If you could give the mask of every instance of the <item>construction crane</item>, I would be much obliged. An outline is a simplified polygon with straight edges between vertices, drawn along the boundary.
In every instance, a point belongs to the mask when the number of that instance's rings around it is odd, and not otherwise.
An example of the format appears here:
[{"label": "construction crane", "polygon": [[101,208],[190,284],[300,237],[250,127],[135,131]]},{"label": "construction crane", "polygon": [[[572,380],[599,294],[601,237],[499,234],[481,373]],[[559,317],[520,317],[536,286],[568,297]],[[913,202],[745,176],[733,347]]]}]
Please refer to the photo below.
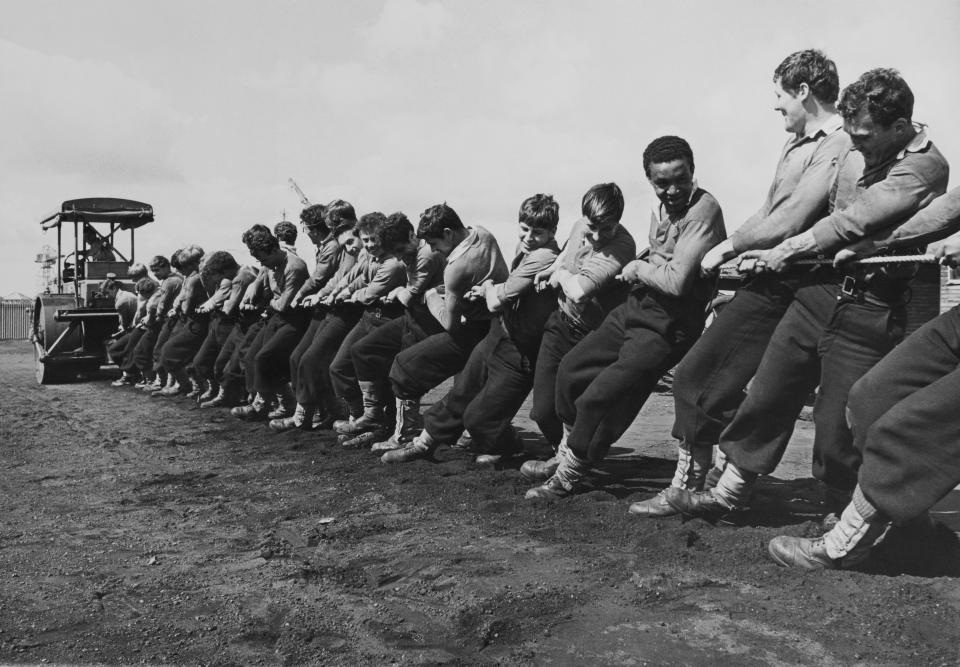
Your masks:
[{"label": "construction crane", "polygon": [[288,178],[288,179],[291,188],[295,191],[299,198],[301,202],[304,206],[309,206],[312,204],[308,198],[292,177]]}]

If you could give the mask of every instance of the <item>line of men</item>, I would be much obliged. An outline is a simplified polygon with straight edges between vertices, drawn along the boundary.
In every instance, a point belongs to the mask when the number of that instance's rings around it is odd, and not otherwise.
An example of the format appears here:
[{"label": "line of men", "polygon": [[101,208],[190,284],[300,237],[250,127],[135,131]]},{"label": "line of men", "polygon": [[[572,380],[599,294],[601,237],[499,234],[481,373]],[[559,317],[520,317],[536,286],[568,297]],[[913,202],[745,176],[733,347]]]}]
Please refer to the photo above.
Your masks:
[{"label": "line of men", "polygon": [[[125,374],[116,385],[134,384],[156,396],[194,396],[202,407],[229,407],[239,419],[268,422],[273,431],[335,429],[344,448],[369,448],[391,465],[431,457],[440,445],[468,447],[480,465],[493,466],[524,451],[511,421],[532,390],[532,417],[555,452],[548,460],[523,462],[520,473],[537,483],[525,497],[555,501],[582,490],[584,477],[629,427],[665,372],[674,367],[676,473],[667,489],[629,507],[637,517],[719,516],[745,507],[758,477],[776,470],[806,397],[816,388],[813,476],[825,486],[827,504],[823,538],[775,537],[769,554],[780,564],[811,569],[848,567],[862,560],[890,523],[916,521],[960,480],[959,424],[949,411],[960,349],[960,315],[956,309],[929,323],[902,345],[914,263],[859,266],[849,260],[876,254],[912,254],[960,229],[960,189],[946,194],[949,166],[921,125],[913,123],[913,92],[895,69],[869,70],[841,92],[836,65],[819,50],[804,50],[787,56],[773,72],[776,107],[790,136],[781,152],[773,182],[760,209],[728,238],[718,200],[696,183],[693,150],[680,136],[659,137],[646,147],[641,164],[659,202],[651,214],[647,248],[641,252],[622,221],[624,198],[616,183],[597,184],[583,195],[580,218],[561,248],[556,239],[560,208],[549,194],[532,195],[519,206],[517,251],[509,265],[488,230],[466,226],[445,202],[423,211],[416,230],[403,213],[357,215],[343,199],[305,209],[300,219],[317,251],[312,274],[293,246],[297,230],[291,223],[249,228],[242,240],[262,268],[242,266],[228,253],[189,246],[148,266],[160,285],[139,274],[136,322],[110,348]],[[720,265],[736,257],[752,260],[753,271],[706,332],[703,327]],[[452,389],[421,415],[421,397],[452,376]],[[945,263],[960,259],[960,244],[941,248]],[[833,258],[833,263],[797,264],[797,258]]]}]

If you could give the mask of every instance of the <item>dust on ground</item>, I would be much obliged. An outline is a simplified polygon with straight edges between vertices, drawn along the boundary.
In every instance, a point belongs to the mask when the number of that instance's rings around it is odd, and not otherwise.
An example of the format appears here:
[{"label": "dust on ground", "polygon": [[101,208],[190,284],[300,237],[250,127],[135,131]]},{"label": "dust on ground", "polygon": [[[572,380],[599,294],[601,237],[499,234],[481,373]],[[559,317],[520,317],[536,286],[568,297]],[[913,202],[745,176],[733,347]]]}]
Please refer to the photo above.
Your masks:
[{"label": "dust on ground", "polygon": [[[272,434],[265,426],[241,423],[224,410],[200,410],[181,399],[150,399],[131,389],[111,389],[108,374],[64,386],[36,386],[30,347],[23,343],[1,343],[0,354],[0,662],[4,663],[273,665],[492,664],[731,664],[957,664],[960,655],[960,554],[952,530],[893,535],[868,572],[800,573],[779,568],[766,557],[766,542],[777,533],[815,535],[823,495],[809,475],[810,423],[801,421],[780,478],[764,478],[750,510],[717,527],[700,520],[639,520],[626,513],[629,502],[650,496],[668,483],[673,469],[670,396],[655,395],[610,460],[595,473],[593,490],[556,504],[523,501],[528,486],[516,469],[484,470],[445,447],[436,460],[387,468],[368,452],[342,450],[330,434]],[[955,521],[960,501],[950,497],[935,516]],[[520,419],[531,448],[538,444],[528,422]]]}]

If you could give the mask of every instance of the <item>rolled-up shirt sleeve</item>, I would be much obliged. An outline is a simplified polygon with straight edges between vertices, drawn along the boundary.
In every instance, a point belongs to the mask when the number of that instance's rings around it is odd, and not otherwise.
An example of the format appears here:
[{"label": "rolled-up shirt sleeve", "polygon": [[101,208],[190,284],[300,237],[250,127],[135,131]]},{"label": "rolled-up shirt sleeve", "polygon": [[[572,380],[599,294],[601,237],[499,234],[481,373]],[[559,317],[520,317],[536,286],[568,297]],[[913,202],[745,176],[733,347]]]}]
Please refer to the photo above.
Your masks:
[{"label": "rolled-up shirt sleeve", "polygon": [[856,200],[846,209],[834,212],[810,228],[819,253],[832,254],[844,247],[908,218],[930,202],[937,195],[943,192],[935,190],[914,171],[893,167],[885,179],[864,190]]},{"label": "rolled-up shirt sleeve", "polygon": [[421,298],[428,289],[439,282],[446,262],[443,257],[430,249],[429,245],[425,243],[418,248],[416,259],[416,266],[412,274],[408,274],[408,281],[406,288],[410,294]]},{"label": "rolled-up shirt sleeve", "polygon": [[700,271],[700,262],[708,251],[724,239],[722,217],[719,221],[715,219],[698,219],[690,220],[680,229],[672,256],[668,261],[661,263],[639,260],[634,264],[639,281],[664,294],[676,297],[684,295],[698,276]]},{"label": "rolled-up shirt sleeve", "polygon": [[770,214],[757,220],[754,224],[742,226],[730,236],[731,243],[738,254],[747,250],[772,248],[787,239],[809,229],[816,221],[822,219],[828,208],[830,189],[837,172],[837,164],[841,152],[848,150],[849,140],[844,132],[837,132],[825,138],[814,154],[809,164],[804,170],[795,188],[786,201],[772,210]]},{"label": "rolled-up shirt sleeve", "polygon": [[353,292],[352,300],[368,305],[387,295],[393,288],[403,285],[406,281],[406,269],[402,262],[394,257],[389,257],[379,264],[375,274],[367,284]]},{"label": "rolled-up shirt sleeve", "polygon": [[881,252],[891,248],[923,245],[944,239],[960,230],[960,188],[955,188],[937,198],[908,219],[905,223],[888,228],[861,241],[852,245],[851,248],[861,254],[870,254],[874,252]]},{"label": "rolled-up shirt sleeve", "polygon": [[316,292],[324,286],[336,272],[339,261],[340,247],[338,243],[327,241],[320,247],[317,255],[315,268],[298,292],[298,296],[302,297]]},{"label": "rolled-up shirt sleeve", "polygon": [[282,292],[271,300],[270,305],[276,312],[283,312],[289,309],[290,305],[298,291],[308,277],[308,272],[305,264],[301,261],[295,262],[289,259],[284,269],[284,283]]},{"label": "rolled-up shirt sleeve", "polygon": [[537,274],[553,265],[557,257],[557,249],[540,248],[527,254],[518,266],[512,271],[504,282],[496,286],[497,298],[501,304],[513,303],[523,294],[532,288],[534,278]]},{"label": "rolled-up shirt sleeve", "polygon": [[608,285],[619,274],[623,267],[633,259],[636,248],[632,237],[626,235],[616,239],[608,245],[585,260],[577,270],[575,274],[579,279],[580,284],[583,289],[583,299],[588,298]]}]

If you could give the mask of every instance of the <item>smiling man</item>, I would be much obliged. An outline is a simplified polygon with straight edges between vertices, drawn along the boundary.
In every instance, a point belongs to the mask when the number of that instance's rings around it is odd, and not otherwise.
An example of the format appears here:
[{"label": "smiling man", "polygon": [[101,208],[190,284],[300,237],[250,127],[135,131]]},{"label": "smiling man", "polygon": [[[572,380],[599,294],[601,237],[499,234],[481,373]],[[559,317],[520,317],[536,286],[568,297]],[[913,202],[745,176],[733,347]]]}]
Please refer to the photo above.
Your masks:
[{"label": "smiling man", "polygon": [[[785,130],[791,135],[782,149],[774,177],[762,207],[725,240],[709,251],[700,265],[705,273],[716,271],[722,263],[747,250],[770,247],[802,231],[827,214],[829,191],[839,157],[850,150],[850,140],[842,130],[842,121],[835,108],[840,85],[835,64],[818,50],[805,50],[791,54],[780,63],[773,73],[774,109],[782,115]],[[671,486],[699,489],[705,484],[715,445],[742,400],[745,387],[756,370],[776,326],[790,305],[800,272],[794,271],[783,274],[764,274],[747,278],[713,323],[676,368],[673,389],[675,404],[674,436],[678,441],[678,463]],[[660,516],[674,513],[661,494],[631,506],[631,511],[642,516]]]},{"label": "smiling man", "polygon": [[664,372],[674,366],[699,337],[704,327],[706,305],[713,296],[714,278],[701,276],[700,263],[707,251],[727,237],[721,209],[714,197],[694,182],[694,158],[689,144],[681,137],[667,136],[654,140],[643,153],[643,169],[660,202],[651,217],[648,253],[626,265],[618,278],[633,288],[626,302],[613,310],[598,328],[584,337],[561,361],[557,376],[556,403],[564,434],[557,453],[558,468],[544,484],[527,491],[526,499],[556,499],[576,492],[590,465],[603,459],[610,448],[632,423]]},{"label": "smiling man", "polygon": [[[805,273],[792,302],[774,332],[746,397],[719,441],[728,460],[715,488],[700,493],[676,487],[668,489],[663,499],[675,512],[690,515],[721,514],[745,505],[758,475],[771,473],[779,464],[806,396],[819,385],[814,411],[815,433],[812,474],[826,486],[829,513],[835,514],[847,505],[855,487],[862,454],[854,445],[845,412],[850,387],[903,339],[910,280],[916,267],[902,264],[884,267],[836,269],[827,265]],[[745,252],[767,270],[787,270],[795,258],[815,254],[832,257],[844,247],[904,225],[909,218],[945,191],[949,173],[947,162],[933,144],[912,122],[914,95],[899,73],[891,69],[869,70],[842,92],[839,108],[854,149],[843,156],[831,192],[831,213],[806,231],[783,241],[773,249]]]},{"label": "smiling man", "polygon": [[[536,423],[550,446],[556,451],[564,430],[556,408],[556,379],[560,361],[580,340],[599,325],[610,311],[625,300],[626,295],[622,285],[614,279],[636,254],[636,244],[630,233],[620,222],[625,207],[621,189],[614,183],[602,183],[593,186],[582,196],[581,207],[582,218],[575,223],[560,255],[552,266],[541,272],[534,279],[538,289],[554,288],[558,307],[547,320],[537,358],[530,416]],[[541,481],[550,477],[557,467],[556,455],[544,461],[531,460],[523,464],[520,472],[531,481]]]},{"label": "smiling man", "polygon": [[489,279],[471,289],[465,298],[485,303],[489,312],[497,314],[486,337],[473,349],[463,370],[456,376],[451,390],[425,412],[423,430],[404,449],[384,455],[388,462],[401,462],[429,456],[441,444],[453,444],[467,428],[472,436],[473,447],[481,464],[497,464],[501,458],[522,452],[522,446],[509,424],[533,386],[533,372],[545,322],[557,304],[552,290],[535,290],[534,277],[554,262],[559,252],[555,237],[560,208],[551,195],[537,194],[525,200],[520,207],[518,223],[520,241],[508,278],[499,284]]}]

